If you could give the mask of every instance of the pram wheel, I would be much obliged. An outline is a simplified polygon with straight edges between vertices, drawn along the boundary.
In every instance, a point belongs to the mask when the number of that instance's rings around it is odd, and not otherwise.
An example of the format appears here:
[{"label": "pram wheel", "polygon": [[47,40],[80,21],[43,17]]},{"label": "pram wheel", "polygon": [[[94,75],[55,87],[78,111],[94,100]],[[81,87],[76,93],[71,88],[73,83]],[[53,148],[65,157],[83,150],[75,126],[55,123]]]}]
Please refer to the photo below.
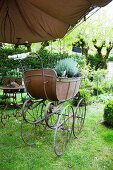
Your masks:
[{"label": "pram wheel", "polygon": [[39,132],[43,132],[44,128],[45,128],[44,119],[44,113],[45,105],[44,101],[38,101],[26,100],[23,106],[22,113],[22,119],[23,117],[21,124],[21,136],[25,144],[26,143],[28,145],[32,145],[36,144],[37,139],[37,135],[42,134]]},{"label": "pram wheel", "polygon": [[59,156],[63,154],[67,145],[68,141],[69,142],[72,132],[73,117],[74,113],[73,107],[70,105],[65,106],[67,107],[62,108],[62,112],[61,110],[59,118],[57,124],[57,125],[55,129],[54,138],[54,149],[55,153]]},{"label": "pram wheel", "polygon": [[62,102],[60,105],[58,102],[49,102],[46,107],[45,110],[45,120],[46,124],[49,128],[53,128],[54,130],[54,126],[55,127],[57,122],[58,122],[59,115],[59,111],[62,106]]}]

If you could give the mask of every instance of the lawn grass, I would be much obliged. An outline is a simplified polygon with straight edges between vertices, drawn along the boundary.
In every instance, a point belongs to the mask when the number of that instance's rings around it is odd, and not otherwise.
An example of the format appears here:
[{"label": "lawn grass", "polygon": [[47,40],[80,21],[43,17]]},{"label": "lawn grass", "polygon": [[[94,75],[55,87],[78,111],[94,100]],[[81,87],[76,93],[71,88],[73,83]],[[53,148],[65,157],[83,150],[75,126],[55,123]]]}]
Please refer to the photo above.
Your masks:
[{"label": "lawn grass", "polygon": [[103,118],[103,111],[104,105],[97,103],[87,107],[87,114],[84,128],[78,139],[74,139],[73,136],[63,156],[59,157],[56,156],[53,151],[53,131],[48,130],[48,132],[44,131],[44,133],[37,142],[37,147],[29,147],[24,144],[20,136],[20,123],[14,118],[10,118],[9,122],[7,123],[5,127],[1,126],[0,135],[0,146],[1,144],[0,153],[0,170],[71,170],[69,169],[76,170],[113,170],[113,129],[110,129],[102,125],[100,122]]}]

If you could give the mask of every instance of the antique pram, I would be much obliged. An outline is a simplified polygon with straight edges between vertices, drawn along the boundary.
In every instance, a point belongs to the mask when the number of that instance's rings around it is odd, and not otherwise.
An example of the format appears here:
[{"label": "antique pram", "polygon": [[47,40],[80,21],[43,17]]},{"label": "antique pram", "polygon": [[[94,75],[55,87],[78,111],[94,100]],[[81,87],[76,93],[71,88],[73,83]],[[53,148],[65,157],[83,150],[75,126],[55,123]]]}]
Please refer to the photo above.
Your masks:
[{"label": "antique pram", "polygon": [[[57,155],[62,155],[64,152],[66,146],[69,141],[72,134],[73,134],[76,138],[81,131],[84,123],[84,122],[86,111],[86,107],[84,99],[80,99],[80,97],[78,94],[79,88],[81,81],[81,77],[71,78],[58,78],[55,71],[51,69],[45,69],[41,68],[43,69],[25,71],[24,74],[24,81],[27,92],[30,98],[23,103],[22,113],[22,117],[23,119],[21,125],[21,135],[23,140],[26,144],[31,145],[35,144],[39,139],[36,140],[36,133],[37,129],[40,129],[40,127],[46,128],[55,130],[54,131],[54,150]],[[72,103],[68,101],[73,98],[74,97],[75,97],[76,102],[75,106],[71,104]],[[41,134],[44,131],[42,130]]]},{"label": "antique pram", "polygon": [[[72,133],[76,136],[81,130],[83,126],[86,110],[85,103],[77,94],[79,89],[81,78],[69,79],[70,80],[62,79],[57,79],[55,72],[51,70],[43,70],[36,70],[38,71],[25,72],[25,84],[27,91],[31,98],[24,103],[22,112],[23,120],[21,126],[21,132],[23,140],[25,141],[24,124],[31,125],[35,127],[41,125],[48,127],[55,130],[54,139],[54,148],[55,152],[59,155],[63,153],[65,147],[59,147],[60,145],[65,146],[70,137]],[[75,0],[70,1],[66,0],[64,4],[64,0],[59,1],[59,4],[57,0],[49,1],[35,1],[31,0],[27,1],[18,1],[12,0],[10,4],[8,0],[1,0],[0,3],[1,8],[0,13],[1,18],[0,23],[1,26],[0,31],[0,42],[14,44],[17,46],[23,44],[29,45],[29,43],[42,42],[53,39],[62,38],[66,35],[66,33],[73,29],[77,24],[82,19],[86,20],[89,16],[89,12],[96,8],[105,6],[113,0],[81,0],[83,1]],[[77,101],[75,108],[72,104],[67,105],[67,101],[77,95]],[[60,142],[57,142],[57,138],[59,137],[58,132],[62,132],[68,136],[63,144],[64,137],[61,138]],[[53,117],[57,118],[53,121],[50,121]],[[52,102],[48,103],[47,104],[47,100]],[[27,129],[25,132],[27,133]]]}]

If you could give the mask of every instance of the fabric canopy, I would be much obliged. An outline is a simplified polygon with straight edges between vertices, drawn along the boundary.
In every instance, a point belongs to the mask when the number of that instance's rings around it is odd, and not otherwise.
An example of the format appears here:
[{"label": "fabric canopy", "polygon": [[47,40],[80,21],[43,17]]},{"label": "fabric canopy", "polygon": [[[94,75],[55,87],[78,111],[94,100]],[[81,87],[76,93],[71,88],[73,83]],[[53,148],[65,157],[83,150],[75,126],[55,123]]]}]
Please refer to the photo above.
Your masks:
[{"label": "fabric canopy", "polygon": [[87,13],[96,7],[102,7],[108,4],[112,0],[0,0],[0,42],[8,43],[21,44],[29,42],[29,43],[36,42],[44,41],[54,39],[61,38],[67,33],[69,29],[72,25],[76,25]]}]

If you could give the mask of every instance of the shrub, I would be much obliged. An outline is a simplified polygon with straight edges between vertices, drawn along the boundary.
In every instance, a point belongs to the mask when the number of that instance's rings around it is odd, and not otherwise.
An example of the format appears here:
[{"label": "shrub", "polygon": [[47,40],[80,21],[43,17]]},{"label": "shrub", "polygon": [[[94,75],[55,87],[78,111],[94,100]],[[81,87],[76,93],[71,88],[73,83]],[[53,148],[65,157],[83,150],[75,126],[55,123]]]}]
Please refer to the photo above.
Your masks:
[{"label": "shrub", "polygon": [[109,100],[104,109],[104,116],[103,114],[104,119],[107,123],[108,124],[111,126],[113,126],[113,100]]},{"label": "shrub", "polygon": [[90,102],[91,96],[90,91],[86,89],[80,89],[80,98],[82,98],[86,100],[84,101],[88,104]]},{"label": "shrub", "polygon": [[64,77],[66,76],[69,77],[74,77],[75,73],[76,75],[78,71],[77,62],[72,58],[68,58],[58,61],[56,66],[55,67],[55,71],[56,71],[58,76],[61,77],[65,76]]},{"label": "shrub", "polygon": [[92,71],[93,81],[96,82],[100,83],[104,81],[105,79],[105,75],[106,77],[107,70],[103,69],[97,69],[99,70],[94,71],[96,70]]},{"label": "shrub", "polygon": [[70,57],[74,58],[79,65],[81,70],[82,69],[84,68],[86,64],[86,60],[84,56],[85,55],[80,54],[82,55],[78,54],[80,55],[75,54],[73,55],[68,56],[69,59],[69,57],[72,58]]},{"label": "shrub", "polygon": [[13,77],[14,79],[14,77],[18,78],[22,78],[22,72],[18,71],[20,70],[14,69],[12,70],[11,70],[6,73],[6,77],[11,77],[9,78]]},{"label": "shrub", "polygon": [[[19,68],[21,72],[22,66],[24,70],[37,69],[43,68],[42,67],[39,58],[33,57],[29,57],[22,60],[21,61],[21,66],[20,63],[18,60],[9,59],[8,56],[9,55],[18,54],[27,52],[26,48],[22,46],[19,46],[16,50],[13,45],[5,45],[2,47],[0,47],[0,59],[1,57],[0,64],[0,70],[1,76],[6,76],[6,73],[11,70],[18,68]],[[43,50],[40,54],[41,60],[42,58],[44,68],[54,68],[59,60],[66,58],[74,58],[80,65],[84,65],[83,56],[77,57],[79,56],[73,55],[71,55],[65,52],[62,54],[57,53],[53,52],[51,54],[51,52],[47,50]]]},{"label": "shrub", "polygon": [[0,95],[0,105],[2,105],[6,104],[6,100],[4,96],[5,95]]},{"label": "shrub", "polygon": [[91,97],[90,91],[86,89],[80,89],[78,94],[73,98],[72,98],[70,102],[73,104],[71,105],[77,106],[78,101],[79,97],[81,100],[83,98],[85,101],[87,105],[90,101]]},{"label": "shrub", "polygon": [[97,55],[99,54],[92,54],[94,55],[90,54],[88,56],[88,60],[92,68],[95,68],[97,70],[99,68],[101,68],[101,60],[99,56]]},{"label": "shrub", "polygon": [[0,50],[0,70],[1,76],[6,76],[6,73],[11,70],[14,69],[16,69],[20,67],[20,65],[19,61],[11,59],[8,58],[9,55],[18,54],[25,52],[26,52],[25,48],[20,48],[16,50],[15,50],[13,46],[3,46],[5,47],[1,47]]},{"label": "shrub", "polygon": [[105,94],[100,94],[98,97],[98,101],[101,102],[106,103],[108,100],[113,99],[113,95],[112,94],[104,93]]},{"label": "shrub", "polygon": [[113,92],[113,77],[112,79],[103,81],[102,85],[103,89],[105,92],[109,92],[109,93]]},{"label": "shrub", "polygon": [[98,85],[98,86],[94,84],[93,89],[93,94],[96,95],[103,94],[104,92],[103,88],[101,87],[103,86]]},{"label": "shrub", "polygon": [[91,90],[93,85],[93,82],[90,81],[88,77],[87,77],[83,79],[82,78],[81,87],[82,89],[86,88]]}]

